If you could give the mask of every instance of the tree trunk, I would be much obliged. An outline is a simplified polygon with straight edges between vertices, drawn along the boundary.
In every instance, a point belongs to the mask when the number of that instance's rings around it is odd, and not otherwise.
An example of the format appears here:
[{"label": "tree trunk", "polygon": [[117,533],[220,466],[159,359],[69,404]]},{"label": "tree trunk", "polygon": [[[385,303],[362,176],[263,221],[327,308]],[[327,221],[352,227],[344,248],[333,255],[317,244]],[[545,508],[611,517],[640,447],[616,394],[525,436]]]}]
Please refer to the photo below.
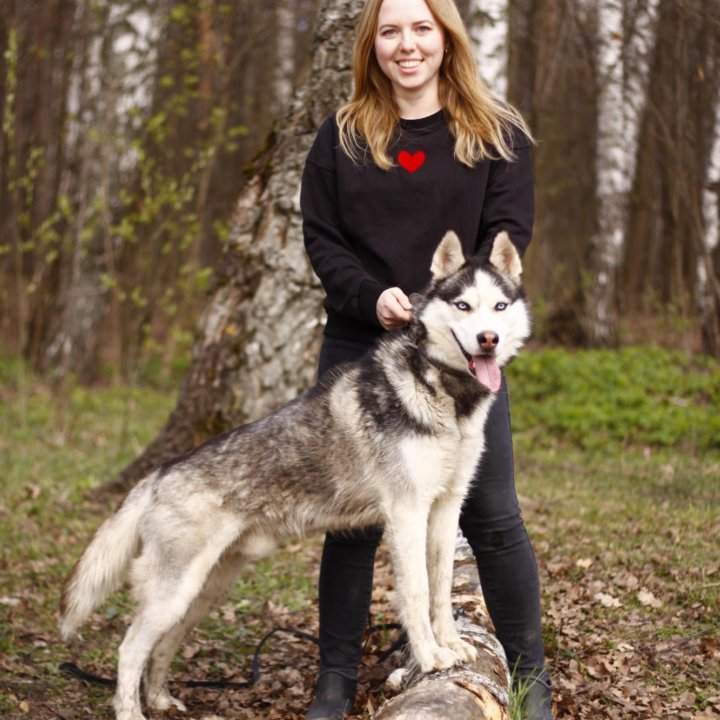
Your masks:
[{"label": "tree trunk", "polygon": [[657,19],[657,0],[629,3],[625,0],[598,4],[598,95],[596,161],[598,220],[593,242],[591,268],[592,281],[587,292],[585,318],[586,334],[591,344],[598,346],[615,345],[619,340],[617,309],[618,287],[622,279],[620,271],[623,259],[629,257],[625,251],[628,226],[628,206],[635,170],[641,117],[645,111],[650,73],[650,61]]},{"label": "tree trunk", "polygon": [[[53,370],[65,381],[72,372],[86,382],[94,379],[99,369],[100,351],[104,344],[103,329],[111,302],[115,306],[117,298],[110,288],[118,279],[114,260],[123,245],[113,227],[118,210],[118,199],[123,173],[134,163],[132,141],[133,110],[138,111],[149,95],[146,80],[139,79],[153,64],[155,36],[151,13],[117,7],[110,2],[78,2],[74,22],[75,46],[67,54],[72,58],[68,85],[62,98],[68,113],[62,128],[67,141],[60,173],[60,185],[72,210],[65,233],[66,242],[59,252],[57,288],[50,293],[56,310],[45,319],[35,341],[38,350],[30,356],[42,371]],[[120,343],[114,326],[108,334],[110,343]]]},{"label": "tree trunk", "polygon": [[[60,285],[56,303],[61,310],[48,325],[48,337],[43,339],[44,351],[36,361],[42,371],[54,369],[64,378],[75,372],[84,380],[90,380],[96,367],[97,328],[105,313],[109,292],[102,279],[105,263],[106,240],[110,234],[108,177],[110,162],[108,148],[102,139],[111,135],[110,125],[115,117],[115,86],[109,66],[109,6],[101,4],[93,8],[83,4],[78,9],[77,25],[83,40],[73,73],[78,85],[71,87],[77,94],[78,113],[73,134],[74,144],[70,149],[76,161],[77,173],[74,177],[76,194],[77,212],[69,232],[70,240],[68,253],[61,260]],[[82,110],[93,107],[92,122],[88,113],[84,116]]]},{"label": "tree trunk", "polygon": [[69,63],[57,58],[66,58],[74,47],[75,28],[73,20],[75,4],[73,0],[60,0],[50,3],[16,0],[3,3],[0,13],[0,342],[6,352],[24,354],[32,360],[36,359],[38,336],[42,334],[48,315],[52,313],[52,289],[56,281],[53,259],[57,250],[53,226],[61,219],[54,210],[58,194],[66,139],[63,127],[66,112],[65,91],[70,73]]},{"label": "tree trunk", "polygon": [[[624,307],[641,308],[647,316],[662,314],[692,318],[703,290],[698,268],[701,263],[704,271],[713,270],[707,254],[703,224],[703,187],[707,184],[708,162],[712,147],[718,87],[718,21],[720,6],[694,0],[683,4],[658,3],[656,39],[651,66],[647,108],[643,120],[635,181],[632,194],[627,253],[625,257],[622,302]],[[673,343],[696,349],[689,343],[697,338],[682,339],[675,323],[666,330]],[[710,314],[701,321],[716,323],[715,309],[707,305]]]},{"label": "tree trunk", "polygon": [[703,193],[703,218],[704,228],[699,273],[698,308],[701,322],[704,351],[714,357],[720,357],[720,279],[711,254],[720,247],[720,103],[717,103],[714,140],[710,155],[707,179]]},{"label": "tree trunk", "polygon": [[595,158],[595,29],[590,0],[570,3],[559,0],[509,0],[508,99],[524,113],[537,142],[533,152],[536,183],[536,220],[533,240],[523,261],[526,290],[537,306],[535,332],[539,338],[567,344],[583,343],[581,286],[585,277],[596,213],[594,164]]},{"label": "tree trunk", "polygon": [[[702,39],[704,45],[707,70],[703,70],[704,80],[701,85],[705,99],[699,106],[706,109],[706,116],[700,118],[700,123],[705,129],[706,145],[699,149],[701,158],[706,158],[705,182],[702,193],[702,228],[698,235],[700,239],[698,279],[698,298],[697,302],[702,334],[702,349],[713,357],[720,358],[720,270],[713,260],[713,253],[717,254],[720,247],[720,91],[717,87],[720,83],[720,33],[704,32]],[[716,7],[712,11],[716,26],[720,18],[720,14]]]},{"label": "tree trunk", "polygon": [[315,34],[312,70],[306,83],[299,89],[285,118],[280,122],[261,164],[238,201],[234,227],[216,272],[215,289],[200,322],[189,369],[181,386],[177,405],[163,429],[146,450],[104,489],[125,490],[152,468],[228,428],[263,415],[310,386],[315,378],[315,363],[323,319],[321,290],[303,250],[299,191],[304,161],[321,121],[345,100],[350,86],[350,68],[353,32],[360,5],[352,0],[325,0],[320,10]]},{"label": "tree trunk", "polygon": [[274,76],[273,80],[274,90],[271,105],[272,112],[277,116],[277,111],[284,111],[291,99],[294,83],[294,73],[296,49],[295,44],[295,29],[297,9],[293,3],[279,3],[275,9],[276,33],[276,56]]},{"label": "tree trunk", "polygon": [[490,623],[480,590],[476,564],[471,549],[462,535],[458,532],[453,585],[453,605],[462,638],[478,647],[479,657],[475,662],[428,675],[416,675],[400,670],[392,674],[387,683],[392,690],[404,689],[402,693],[388,701],[375,716],[377,720],[445,720],[450,717],[460,720],[507,720],[508,714],[510,677],[504,652],[490,628]]},{"label": "tree trunk", "polygon": [[615,297],[617,270],[624,241],[628,182],[628,158],[633,149],[627,146],[627,133],[629,129],[626,124],[624,94],[623,13],[623,5],[619,2],[598,4],[598,50],[597,55],[599,91],[597,117],[596,169],[597,175],[598,227],[593,239],[593,250],[591,262],[591,282],[587,292],[585,313],[586,333],[592,346],[617,345],[618,331]]},{"label": "tree trunk", "polygon": [[503,99],[507,99],[508,87],[508,51],[507,47],[508,33],[508,0],[475,0],[472,4],[472,9],[467,24],[469,34],[473,42],[476,58],[481,76],[488,84],[492,92]]}]

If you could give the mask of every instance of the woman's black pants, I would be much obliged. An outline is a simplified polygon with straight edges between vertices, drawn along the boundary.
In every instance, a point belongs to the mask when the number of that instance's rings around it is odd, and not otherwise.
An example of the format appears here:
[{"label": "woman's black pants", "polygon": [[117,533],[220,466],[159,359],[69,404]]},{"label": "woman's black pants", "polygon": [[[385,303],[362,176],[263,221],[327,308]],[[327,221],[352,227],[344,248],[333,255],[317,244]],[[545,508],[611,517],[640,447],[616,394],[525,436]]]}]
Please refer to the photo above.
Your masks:
[{"label": "woman's black pants", "polygon": [[[505,381],[489,415],[486,426],[486,448],[461,514],[460,527],[474,553],[477,562],[483,595],[498,638],[505,650],[510,669],[516,668],[517,677],[534,677],[548,683],[544,668],[544,652],[541,628],[540,593],[536,560],[522,520],[515,490],[510,414]],[[362,641],[371,601],[375,552],[382,536],[382,527],[373,527],[351,533],[327,533],[324,546],[319,579],[320,639],[320,673],[333,672],[355,679],[362,652]],[[319,377],[338,364],[358,359],[373,346],[363,343],[326,337],[321,348],[318,373]]]}]

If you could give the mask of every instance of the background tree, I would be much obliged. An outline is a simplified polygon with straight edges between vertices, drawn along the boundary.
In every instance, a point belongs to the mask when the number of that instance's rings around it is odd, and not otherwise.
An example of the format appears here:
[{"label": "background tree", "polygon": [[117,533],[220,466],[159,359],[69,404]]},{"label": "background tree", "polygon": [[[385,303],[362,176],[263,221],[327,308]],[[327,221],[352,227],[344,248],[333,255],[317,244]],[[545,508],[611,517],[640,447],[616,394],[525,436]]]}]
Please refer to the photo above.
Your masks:
[{"label": "background tree", "polygon": [[[645,319],[667,317],[659,309],[672,309],[675,317],[696,317],[699,260],[707,254],[702,217],[702,191],[705,184],[712,145],[720,77],[718,61],[720,6],[699,2],[683,3],[661,2],[658,7],[657,33],[653,51],[647,108],[642,120],[636,172],[631,198],[628,236],[620,295],[622,305],[640,307]],[[706,316],[705,324],[717,322]]]},{"label": "background tree", "polygon": [[592,254],[586,282],[584,318],[585,332],[591,344],[599,346],[616,345],[619,340],[618,311],[616,302],[617,276],[625,241],[628,214],[627,210],[637,150],[639,119],[643,112],[647,96],[648,67],[647,50],[655,22],[655,3],[634,3],[630,6],[622,0],[600,2],[595,7],[597,28],[596,61],[598,86],[595,159],[597,182],[597,225],[592,240]]},{"label": "background tree", "polygon": [[[272,127],[309,67],[311,33],[319,1],[185,0],[4,0],[0,16],[0,347],[57,376],[90,381],[110,373],[132,379],[158,364],[165,371],[189,349],[213,268],[222,261],[238,198],[249,179],[273,167],[252,162],[273,144]],[[526,259],[528,289],[534,301],[537,339],[548,342],[607,344],[648,341],[719,353],[717,216],[711,211],[718,176],[712,159],[717,125],[720,24],[718,3],[629,0],[495,0],[459,2],[476,44],[481,73],[524,112],[538,141],[535,151],[538,211],[535,237]]]},{"label": "background tree", "polygon": [[708,162],[707,178],[703,195],[703,217],[705,240],[700,275],[699,309],[703,331],[703,346],[709,354],[720,356],[720,280],[720,207],[720,98],[716,98],[716,105],[714,139]]},{"label": "background tree", "polygon": [[473,0],[466,12],[468,31],[475,48],[477,63],[483,78],[496,94],[502,98],[507,99],[508,65],[507,40],[509,34],[508,25],[508,5],[507,0]]},{"label": "background tree", "polygon": [[598,87],[596,157],[598,218],[596,231],[593,237],[591,266],[592,272],[587,295],[588,305],[585,311],[586,333],[593,344],[617,344],[617,320],[614,300],[617,267],[624,240],[624,235],[628,182],[628,157],[633,151],[625,146],[628,129],[626,119],[623,87],[624,61],[622,50],[623,32],[623,13],[622,2],[601,2],[597,8],[597,57]]},{"label": "background tree", "polygon": [[298,0],[288,13],[288,3],[211,0],[63,0],[48,4],[7,0],[0,10],[0,114],[3,118],[0,148],[0,343],[6,351],[25,355],[35,367],[92,380],[103,366],[117,367],[128,377],[135,377],[143,361],[157,357],[170,362],[179,331],[190,332],[202,303],[201,293],[229,229],[234,205],[248,175],[244,170],[273,126],[281,70],[286,94],[304,72],[317,0]]},{"label": "background tree", "polygon": [[234,224],[216,274],[215,288],[201,320],[191,364],[182,384],[177,405],[163,430],[145,452],[123,472],[112,488],[125,488],[154,466],[233,425],[256,418],[293,397],[313,382],[319,337],[322,329],[322,293],[303,250],[299,191],[304,161],[321,121],[345,100],[349,90],[353,29],[360,5],[352,0],[325,0],[318,15],[313,50],[313,64],[307,81],[297,93],[288,114],[278,124],[273,141],[240,198]]},{"label": "background tree", "polygon": [[522,111],[534,133],[537,143],[534,153],[537,213],[534,237],[525,260],[525,281],[534,305],[536,337],[576,345],[586,341],[583,325],[583,290],[597,213],[596,200],[595,152],[596,102],[595,84],[594,15],[586,3],[565,3],[558,0],[511,0],[509,7],[508,99]]}]

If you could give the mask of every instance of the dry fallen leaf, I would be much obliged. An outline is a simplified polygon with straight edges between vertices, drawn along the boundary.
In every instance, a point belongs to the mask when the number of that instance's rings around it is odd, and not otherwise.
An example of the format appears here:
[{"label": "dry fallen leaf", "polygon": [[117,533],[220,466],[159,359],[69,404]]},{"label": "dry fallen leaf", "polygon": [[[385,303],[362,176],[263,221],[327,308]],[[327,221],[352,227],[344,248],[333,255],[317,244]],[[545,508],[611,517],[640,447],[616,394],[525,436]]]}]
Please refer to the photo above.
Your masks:
[{"label": "dry fallen leaf", "polygon": [[637,594],[638,601],[644,606],[649,607],[655,608],[659,608],[663,605],[662,601],[657,598],[653,593],[644,588],[642,588]]},{"label": "dry fallen leaf", "polygon": [[606,593],[599,592],[594,595],[594,599],[598,601],[604,607],[610,608],[621,607],[622,604],[620,600]]}]

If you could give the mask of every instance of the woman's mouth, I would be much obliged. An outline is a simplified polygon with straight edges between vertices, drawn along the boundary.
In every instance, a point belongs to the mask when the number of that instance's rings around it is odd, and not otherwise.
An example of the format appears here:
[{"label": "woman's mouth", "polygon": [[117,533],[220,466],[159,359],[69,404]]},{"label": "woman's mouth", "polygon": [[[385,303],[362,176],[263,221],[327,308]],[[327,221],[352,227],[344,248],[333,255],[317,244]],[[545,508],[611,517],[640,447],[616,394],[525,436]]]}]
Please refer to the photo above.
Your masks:
[{"label": "woman's mouth", "polygon": [[401,70],[410,71],[415,69],[422,63],[422,59],[408,59],[404,60],[396,61]]}]

